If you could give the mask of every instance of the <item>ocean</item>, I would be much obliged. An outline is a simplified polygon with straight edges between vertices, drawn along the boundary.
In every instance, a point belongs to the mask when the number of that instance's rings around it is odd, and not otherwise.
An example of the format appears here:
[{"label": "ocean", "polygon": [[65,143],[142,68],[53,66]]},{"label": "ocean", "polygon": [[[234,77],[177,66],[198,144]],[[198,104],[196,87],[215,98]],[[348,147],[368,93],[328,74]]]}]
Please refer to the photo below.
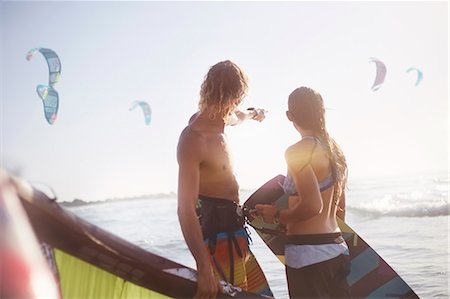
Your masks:
[{"label": "ocean", "polygon": [[[448,197],[449,179],[446,173],[437,173],[425,175],[415,175],[391,178],[350,179],[347,194],[347,211],[346,222],[394,268],[421,298],[449,298],[449,230],[450,210]],[[66,208],[82,218],[147,250],[188,266],[195,268],[195,263],[184,241],[177,217],[177,202],[175,196],[167,198],[154,198],[89,204],[81,206]],[[251,249],[256,256],[264,271],[276,298],[288,298],[284,268],[253,230],[251,230],[252,244]],[[245,201],[254,190],[241,191],[241,202]]]}]

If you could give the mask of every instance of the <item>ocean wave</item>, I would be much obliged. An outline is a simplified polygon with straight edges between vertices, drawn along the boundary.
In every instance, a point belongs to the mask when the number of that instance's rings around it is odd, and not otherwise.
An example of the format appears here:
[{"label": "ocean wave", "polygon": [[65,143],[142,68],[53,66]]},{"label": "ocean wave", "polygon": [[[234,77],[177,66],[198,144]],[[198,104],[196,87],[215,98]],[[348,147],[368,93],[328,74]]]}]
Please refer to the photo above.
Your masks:
[{"label": "ocean wave", "polygon": [[431,178],[418,179],[414,181],[409,181],[391,188],[374,188],[362,191],[347,193],[347,210],[356,214],[371,217],[381,217],[385,216],[396,217],[427,217],[446,216],[450,215],[449,194],[448,183],[447,185],[448,178],[443,176],[435,176]]},{"label": "ocean wave", "polygon": [[436,183],[439,183],[446,184],[450,183],[450,178],[446,176],[447,177],[436,177],[432,180]]},{"label": "ocean wave", "polygon": [[412,188],[420,186],[426,188],[433,188],[437,186],[441,187],[449,187],[450,179],[447,174],[442,173],[438,175],[424,175],[410,176],[412,175],[393,177],[391,176],[383,178],[377,177],[361,179],[361,178],[349,180],[348,185],[349,190],[358,191],[365,191],[385,189],[396,189],[400,187],[403,188]]},{"label": "ocean wave", "polygon": [[407,205],[397,205],[385,206],[387,205],[378,206],[375,204],[367,204],[358,206],[354,206],[348,205],[346,209],[351,212],[364,216],[371,217],[385,217],[383,216],[392,217],[425,217],[450,216],[450,206],[448,202],[432,202],[430,203],[414,203]]},{"label": "ocean wave", "polygon": [[115,203],[130,201],[160,200],[171,199],[176,199],[176,194],[172,192],[173,193],[163,193],[147,195],[138,196],[130,197],[117,198],[113,198],[102,200],[90,201],[86,201],[79,199],[75,199],[71,201],[62,201],[58,203],[66,207],[74,207],[90,205],[104,204]]}]

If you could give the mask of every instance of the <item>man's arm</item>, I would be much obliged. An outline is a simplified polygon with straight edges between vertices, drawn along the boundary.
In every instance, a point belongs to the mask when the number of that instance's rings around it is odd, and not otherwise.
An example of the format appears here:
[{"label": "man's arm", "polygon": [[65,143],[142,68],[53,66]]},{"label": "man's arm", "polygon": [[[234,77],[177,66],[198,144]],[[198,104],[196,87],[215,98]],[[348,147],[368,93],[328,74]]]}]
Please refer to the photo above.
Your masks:
[{"label": "man's arm", "polygon": [[201,161],[199,153],[201,152],[200,143],[195,141],[193,136],[186,136],[186,130],[181,135],[177,151],[177,157],[179,165],[178,194],[178,216],[183,235],[190,250],[196,261],[198,274],[197,283],[198,283],[197,292],[194,298],[215,298],[218,288],[218,283],[215,277],[210,260],[210,256],[203,242],[203,237],[198,219],[196,213],[195,206],[198,199],[200,170],[199,171]]},{"label": "man's arm", "polygon": [[243,111],[238,109],[227,118],[226,125],[234,126],[242,123],[247,120],[252,119],[256,120],[260,122],[265,119],[265,112],[267,112],[263,109],[250,108],[246,110],[248,111]]}]

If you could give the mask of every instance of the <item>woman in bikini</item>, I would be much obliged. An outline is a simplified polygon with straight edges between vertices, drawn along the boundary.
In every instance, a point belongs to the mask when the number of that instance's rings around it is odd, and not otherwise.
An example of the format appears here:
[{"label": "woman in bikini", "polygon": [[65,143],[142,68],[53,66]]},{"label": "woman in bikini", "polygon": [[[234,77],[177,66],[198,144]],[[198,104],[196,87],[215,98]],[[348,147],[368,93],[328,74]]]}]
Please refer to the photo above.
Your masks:
[{"label": "woman in bikini", "polygon": [[319,93],[309,87],[299,87],[289,95],[287,116],[301,136],[300,140],[288,148],[285,155],[288,173],[283,185],[283,189],[289,196],[289,209],[279,210],[273,205],[256,205],[257,213],[267,222],[286,224],[285,264],[290,298],[349,298],[350,294],[346,278],[349,271],[349,255],[348,248],[343,238],[337,222],[337,216],[344,221],[345,213],[345,195],[344,191],[347,177],[347,167],[345,157],[342,151],[335,141],[329,136],[325,126],[325,111],[322,97]]}]

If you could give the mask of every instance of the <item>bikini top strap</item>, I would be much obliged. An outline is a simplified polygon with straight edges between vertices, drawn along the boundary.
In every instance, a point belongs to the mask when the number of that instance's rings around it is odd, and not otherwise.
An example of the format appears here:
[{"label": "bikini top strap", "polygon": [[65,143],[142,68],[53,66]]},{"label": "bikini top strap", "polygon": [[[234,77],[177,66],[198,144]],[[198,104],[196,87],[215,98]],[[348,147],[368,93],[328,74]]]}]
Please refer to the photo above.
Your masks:
[{"label": "bikini top strap", "polygon": [[312,158],[315,150],[317,146],[318,141],[319,142],[316,137],[310,136],[306,136],[301,139],[311,139],[315,141],[314,146],[310,154],[308,161],[298,172],[299,173],[307,166],[312,162]]},{"label": "bikini top strap", "polygon": [[302,136],[302,140],[304,139],[308,139],[316,141],[317,144],[318,142],[321,146],[322,144],[319,138],[315,136],[304,136],[303,138]]},{"label": "bikini top strap", "polygon": [[305,139],[317,140],[318,138],[315,136],[304,136],[303,135],[302,140]]}]

